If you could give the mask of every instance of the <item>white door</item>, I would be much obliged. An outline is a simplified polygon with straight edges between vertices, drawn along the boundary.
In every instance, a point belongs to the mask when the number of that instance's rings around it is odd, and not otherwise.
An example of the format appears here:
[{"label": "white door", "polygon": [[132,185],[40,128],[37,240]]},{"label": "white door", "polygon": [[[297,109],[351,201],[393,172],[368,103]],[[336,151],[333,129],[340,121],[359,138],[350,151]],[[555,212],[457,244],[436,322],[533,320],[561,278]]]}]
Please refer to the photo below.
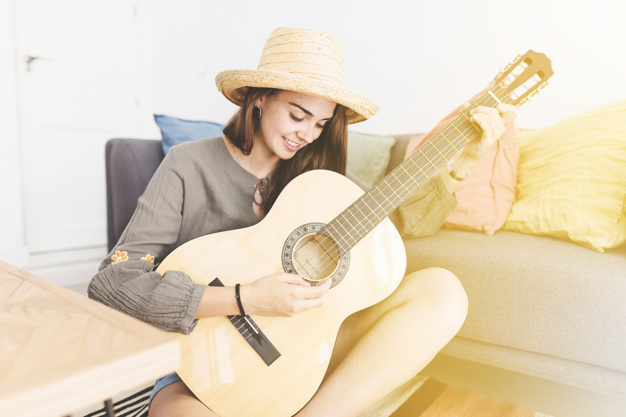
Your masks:
[{"label": "white door", "polygon": [[106,242],[106,203],[104,157],[104,144],[109,138],[134,135],[138,125],[138,82],[136,2],[127,0],[17,0],[16,5],[16,36],[18,59],[18,87],[20,99],[20,126],[26,244],[31,255],[104,246]]}]

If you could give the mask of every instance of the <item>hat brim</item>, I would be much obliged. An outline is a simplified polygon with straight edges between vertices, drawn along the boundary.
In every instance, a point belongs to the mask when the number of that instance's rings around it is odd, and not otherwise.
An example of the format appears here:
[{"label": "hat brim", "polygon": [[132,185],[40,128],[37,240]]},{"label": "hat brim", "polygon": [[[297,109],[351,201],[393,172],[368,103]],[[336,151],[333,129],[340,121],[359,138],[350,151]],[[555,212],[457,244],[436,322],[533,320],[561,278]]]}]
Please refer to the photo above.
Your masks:
[{"label": "hat brim", "polygon": [[374,115],[378,111],[378,107],[370,100],[350,90],[321,81],[291,73],[263,70],[229,70],[218,73],[215,80],[218,88],[228,100],[241,107],[248,87],[271,88],[299,92],[309,95],[323,98],[342,105],[347,108],[347,115],[348,123],[351,124],[363,121]]}]

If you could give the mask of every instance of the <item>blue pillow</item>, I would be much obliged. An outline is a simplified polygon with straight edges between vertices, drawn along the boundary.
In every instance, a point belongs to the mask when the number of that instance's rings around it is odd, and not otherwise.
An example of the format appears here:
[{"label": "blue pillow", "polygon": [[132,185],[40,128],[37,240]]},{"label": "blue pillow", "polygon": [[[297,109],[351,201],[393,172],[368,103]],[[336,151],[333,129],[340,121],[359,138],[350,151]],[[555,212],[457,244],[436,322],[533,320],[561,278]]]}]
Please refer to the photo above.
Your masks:
[{"label": "blue pillow", "polygon": [[194,121],[181,119],[165,115],[155,114],[154,118],[162,133],[162,146],[164,154],[168,152],[170,147],[188,141],[212,137],[222,136],[224,125],[207,121]]}]

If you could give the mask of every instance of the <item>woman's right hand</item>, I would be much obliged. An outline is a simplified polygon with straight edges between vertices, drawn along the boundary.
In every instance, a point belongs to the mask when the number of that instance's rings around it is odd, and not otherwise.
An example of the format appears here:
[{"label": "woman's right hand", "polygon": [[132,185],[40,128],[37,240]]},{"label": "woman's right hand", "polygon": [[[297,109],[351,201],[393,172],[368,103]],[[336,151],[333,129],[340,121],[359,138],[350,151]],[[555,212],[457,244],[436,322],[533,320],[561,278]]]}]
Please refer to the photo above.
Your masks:
[{"label": "woman's right hand", "polygon": [[303,311],[321,306],[330,288],[332,280],[328,279],[318,282],[316,286],[312,286],[299,275],[282,272],[269,275],[240,287],[240,297],[245,313],[266,316],[292,316]]}]

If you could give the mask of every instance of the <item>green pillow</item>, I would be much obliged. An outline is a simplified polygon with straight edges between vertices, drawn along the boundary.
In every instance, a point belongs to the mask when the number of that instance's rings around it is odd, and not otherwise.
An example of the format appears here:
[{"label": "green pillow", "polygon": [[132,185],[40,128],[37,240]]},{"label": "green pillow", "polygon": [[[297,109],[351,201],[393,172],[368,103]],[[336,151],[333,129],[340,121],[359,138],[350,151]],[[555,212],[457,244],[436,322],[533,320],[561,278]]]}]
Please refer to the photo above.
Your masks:
[{"label": "green pillow", "polygon": [[385,175],[390,159],[391,150],[397,140],[392,136],[386,136],[372,135],[353,132],[349,132],[348,141],[347,170],[368,186],[372,186],[381,180]]}]

